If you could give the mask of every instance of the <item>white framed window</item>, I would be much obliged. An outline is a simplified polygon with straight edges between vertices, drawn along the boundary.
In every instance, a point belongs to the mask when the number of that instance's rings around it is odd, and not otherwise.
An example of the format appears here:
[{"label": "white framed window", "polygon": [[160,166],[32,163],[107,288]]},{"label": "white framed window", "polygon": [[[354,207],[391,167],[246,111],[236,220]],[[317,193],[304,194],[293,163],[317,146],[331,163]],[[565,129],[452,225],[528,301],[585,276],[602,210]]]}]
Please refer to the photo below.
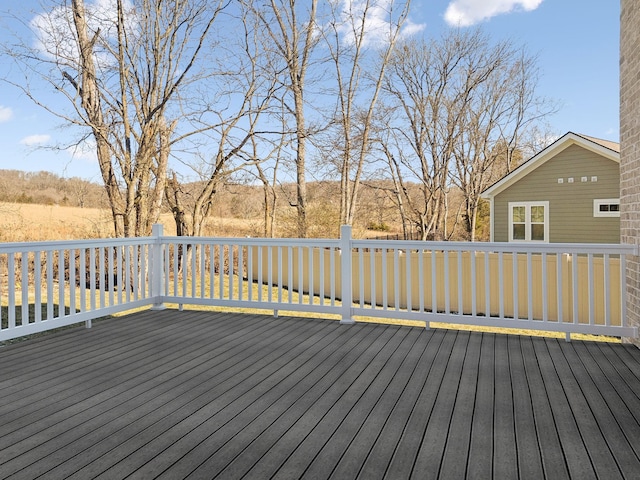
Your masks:
[{"label": "white framed window", "polygon": [[620,203],[619,199],[594,199],[594,217],[620,217]]},{"label": "white framed window", "polygon": [[509,241],[534,242],[549,242],[549,201],[538,201],[536,202],[509,202],[508,206],[509,210]]}]

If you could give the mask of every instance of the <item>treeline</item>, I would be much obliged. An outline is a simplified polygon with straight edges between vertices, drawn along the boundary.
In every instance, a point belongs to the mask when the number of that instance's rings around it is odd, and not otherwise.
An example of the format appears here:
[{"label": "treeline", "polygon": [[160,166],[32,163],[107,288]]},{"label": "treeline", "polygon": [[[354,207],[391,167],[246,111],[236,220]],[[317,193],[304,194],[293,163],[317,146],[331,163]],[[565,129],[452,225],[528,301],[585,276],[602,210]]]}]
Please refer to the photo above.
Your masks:
[{"label": "treeline", "polygon": [[[109,209],[109,205],[102,185],[77,177],[65,178],[50,172],[26,172],[15,170],[0,170],[0,202]],[[219,187],[214,196],[208,218],[204,222],[202,235],[232,236],[249,233],[253,236],[264,236],[265,214],[263,188],[259,185],[242,183],[230,180]],[[390,237],[397,238],[420,238],[420,233],[413,225],[403,225],[395,199],[393,184],[389,179],[366,183],[359,202],[356,220],[353,225],[355,235],[360,238]],[[309,237],[335,237],[338,233],[336,227],[340,222],[339,181],[316,181],[308,183],[308,213],[310,220]],[[274,191],[276,195],[276,203],[273,236],[294,237],[297,231],[297,210],[292,204],[296,196],[296,184],[286,183],[278,186]],[[457,240],[465,238],[464,225],[459,208],[449,212],[449,228],[448,239]],[[480,217],[477,233],[478,240],[488,239],[488,212],[485,208]],[[182,196],[189,198],[202,187],[197,182],[181,184]],[[453,203],[459,204],[462,197],[460,191],[449,192]],[[419,195],[419,187],[411,184],[408,189]],[[162,213],[171,213],[166,203]]]},{"label": "treeline", "polygon": [[53,173],[44,171],[36,172],[27,172],[16,170],[0,170],[0,202],[31,204],[72,206],[83,208],[106,208],[108,203],[103,186],[78,177],[64,178]]}]

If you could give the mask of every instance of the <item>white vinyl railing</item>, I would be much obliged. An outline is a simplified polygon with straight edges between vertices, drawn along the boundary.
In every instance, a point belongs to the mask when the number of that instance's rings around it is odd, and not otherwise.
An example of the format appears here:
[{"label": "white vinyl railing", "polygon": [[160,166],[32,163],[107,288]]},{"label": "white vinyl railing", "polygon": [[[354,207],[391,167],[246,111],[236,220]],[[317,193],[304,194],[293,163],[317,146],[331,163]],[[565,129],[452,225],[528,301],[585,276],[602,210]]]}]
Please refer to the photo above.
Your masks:
[{"label": "white vinyl railing", "polygon": [[340,239],[284,239],[165,237],[159,224],[149,238],[91,240],[79,242],[47,242],[0,245],[0,341],[78,322],[90,323],[94,318],[143,306],[162,308],[165,303],[227,307],[323,313],[339,315],[342,323],[351,323],[360,316],[424,321],[427,328],[434,320],[440,322],[538,330],[584,333],[637,337],[637,328],[627,323],[625,304],[626,286],[625,257],[638,254],[636,247],[627,245],[489,243],[353,240],[349,226],[342,228]]},{"label": "white vinyl railing", "polygon": [[150,293],[148,263],[150,248],[157,240],[150,238],[127,238],[98,240],[0,244],[0,341],[85,321],[89,327],[92,319],[150,304]]}]

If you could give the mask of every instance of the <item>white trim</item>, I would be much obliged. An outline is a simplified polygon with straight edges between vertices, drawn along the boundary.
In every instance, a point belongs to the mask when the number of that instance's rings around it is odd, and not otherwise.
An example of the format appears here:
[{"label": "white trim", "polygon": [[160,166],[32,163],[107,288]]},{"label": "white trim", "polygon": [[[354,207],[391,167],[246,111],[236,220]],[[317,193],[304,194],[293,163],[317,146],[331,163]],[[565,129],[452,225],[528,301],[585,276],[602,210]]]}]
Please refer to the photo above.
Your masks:
[{"label": "white trim", "polygon": [[[509,242],[540,243],[549,243],[549,201],[529,201],[525,202],[508,202],[508,232]],[[531,240],[531,206],[544,206],[544,240]],[[525,207],[525,239],[523,240],[513,238],[513,218],[512,211],[514,207]]]},{"label": "white trim", "polygon": [[593,202],[594,206],[593,215],[595,217],[620,217],[620,210],[614,211],[605,211],[607,212],[600,211],[600,206],[608,204],[609,205],[616,205],[620,206],[620,198],[613,198],[611,199],[594,199]]}]

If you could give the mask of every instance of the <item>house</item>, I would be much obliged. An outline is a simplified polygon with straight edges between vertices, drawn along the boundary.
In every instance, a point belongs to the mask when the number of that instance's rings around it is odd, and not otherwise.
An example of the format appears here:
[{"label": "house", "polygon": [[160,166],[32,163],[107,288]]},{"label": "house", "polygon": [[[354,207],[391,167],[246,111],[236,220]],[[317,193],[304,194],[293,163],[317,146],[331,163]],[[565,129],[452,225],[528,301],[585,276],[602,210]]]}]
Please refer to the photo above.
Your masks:
[{"label": "house", "polygon": [[491,232],[491,241],[500,242],[588,243],[620,243],[620,147],[618,143],[577,134],[569,132],[547,147],[487,189],[481,195],[490,202]]}]

